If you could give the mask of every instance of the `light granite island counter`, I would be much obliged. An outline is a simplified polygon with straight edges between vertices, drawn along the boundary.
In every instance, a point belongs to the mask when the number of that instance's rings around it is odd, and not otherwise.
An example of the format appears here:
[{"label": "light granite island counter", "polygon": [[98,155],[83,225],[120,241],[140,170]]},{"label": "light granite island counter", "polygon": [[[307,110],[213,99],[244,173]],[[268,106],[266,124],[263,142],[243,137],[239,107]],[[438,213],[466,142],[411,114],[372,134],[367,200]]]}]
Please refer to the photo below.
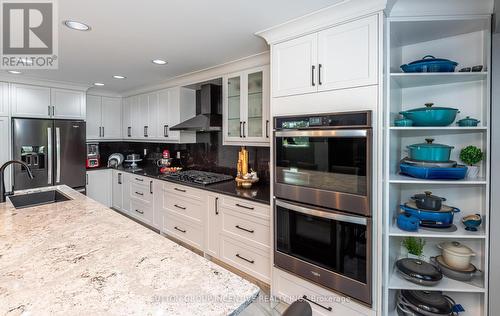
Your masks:
[{"label": "light granite island counter", "polygon": [[259,288],[253,284],[158,234],[65,186],[54,187],[74,200],[22,209],[15,209],[10,202],[0,203],[0,315],[43,315],[47,314],[90,315],[236,315],[259,294]]}]

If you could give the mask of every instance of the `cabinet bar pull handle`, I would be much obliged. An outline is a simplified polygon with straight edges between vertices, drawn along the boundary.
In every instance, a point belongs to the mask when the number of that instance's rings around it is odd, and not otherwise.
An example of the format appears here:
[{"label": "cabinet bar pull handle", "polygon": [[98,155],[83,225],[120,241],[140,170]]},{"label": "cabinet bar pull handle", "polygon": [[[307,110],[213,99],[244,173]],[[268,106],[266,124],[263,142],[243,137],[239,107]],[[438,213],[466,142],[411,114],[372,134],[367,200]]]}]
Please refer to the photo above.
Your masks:
[{"label": "cabinet bar pull handle", "polygon": [[144,214],[144,212],[136,209],[135,212],[136,212],[140,214]]},{"label": "cabinet bar pull handle", "polygon": [[153,181],[150,181],[150,194],[153,194]]},{"label": "cabinet bar pull handle", "polygon": [[184,230],[183,230],[179,228],[176,226],[173,228],[183,233],[186,233],[188,231]]},{"label": "cabinet bar pull handle", "polygon": [[321,85],[322,85],[321,76],[321,74],[322,64],[319,64],[318,67],[318,84]]},{"label": "cabinet bar pull handle", "polygon": [[128,127],[127,131],[128,129],[128,137],[131,137],[131,127]]},{"label": "cabinet bar pull handle", "polygon": [[234,226],[238,229],[251,233],[254,233],[254,230],[247,229],[239,226],[239,225]]},{"label": "cabinet bar pull handle", "polygon": [[138,195],[143,196],[144,194],[140,192],[136,192],[138,191],[134,192]]},{"label": "cabinet bar pull handle", "polygon": [[105,130],[103,126],[102,129],[102,137],[105,137]]},{"label": "cabinet bar pull handle", "polygon": [[255,261],[253,260],[248,259],[238,254],[236,254],[236,258],[237,257],[252,264],[254,264]]},{"label": "cabinet bar pull handle", "polygon": [[240,120],[240,138],[244,137],[242,135],[242,123]]},{"label": "cabinet bar pull handle", "polygon": [[305,295],[304,294],[302,298],[311,303],[316,305],[317,306],[318,306],[328,311],[332,311],[332,307],[326,307],[310,299]]},{"label": "cabinet bar pull handle", "polygon": [[86,185],[90,184],[89,183],[88,178],[88,174],[86,174]]},{"label": "cabinet bar pull handle", "polygon": [[48,109],[48,116],[51,116],[51,107],[49,104]]},{"label": "cabinet bar pull handle", "polygon": [[118,173],[118,184],[122,184],[122,173]]},{"label": "cabinet bar pull handle", "polygon": [[146,126],[144,126],[144,137],[148,137],[148,130],[147,132],[148,127]]},{"label": "cabinet bar pull handle", "polygon": [[269,138],[269,122],[270,124],[269,120],[266,120],[266,138]]},{"label": "cabinet bar pull handle", "polygon": [[174,204],[174,206],[180,209],[184,210],[187,208],[176,204]]},{"label": "cabinet bar pull handle", "polygon": [[218,215],[219,215],[218,206],[218,199],[220,198],[216,197],[215,200],[215,214]]},{"label": "cabinet bar pull handle", "polygon": [[244,120],[243,125],[243,138],[246,138],[245,129],[246,122]]},{"label": "cabinet bar pull handle", "polygon": [[145,180],[140,178],[135,178],[135,180],[142,182]]},{"label": "cabinet bar pull handle", "polygon": [[315,77],[314,79],[315,75],[315,67],[313,64],[311,67],[311,82],[312,86],[315,86],[315,80],[314,82]]},{"label": "cabinet bar pull handle", "polygon": [[175,187],[174,190],[182,192],[186,192],[186,190],[180,189]]},{"label": "cabinet bar pull handle", "polygon": [[250,210],[254,210],[254,207],[245,206],[238,203],[235,204],[235,205],[242,208]]}]

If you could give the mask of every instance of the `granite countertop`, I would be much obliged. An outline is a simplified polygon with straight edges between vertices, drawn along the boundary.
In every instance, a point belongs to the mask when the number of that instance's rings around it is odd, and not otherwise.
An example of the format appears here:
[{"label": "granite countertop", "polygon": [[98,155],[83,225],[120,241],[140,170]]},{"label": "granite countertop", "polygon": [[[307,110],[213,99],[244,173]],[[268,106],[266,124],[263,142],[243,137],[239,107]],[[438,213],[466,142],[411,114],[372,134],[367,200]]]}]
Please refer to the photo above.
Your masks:
[{"label": "granite countertop", "polygon": [[[36,315],[63,314],[110,315],[236,315],[250,303],[259,293],[259,288],[253,284],[179,245],[65,186],[56,187],[73,200],[23,209],[15,209],[10,202],[0,203],[0,314],[7,315],[31,314]],[[44,191],[52,188],[44,188],[27,191]]]},{"label": "granite countertop", "polygon": [[[251,189],[238,188],[235,181],[226,181],[208,185],[202,185],[200,184],[176,181],[169,179],[162,178],[158,168],[153,166],[147,166],[135,171],[120,167],[118,170],[152,178],[159,180],[167,181],[176,183],[201,189],[245,199],[255,202],[263,203],[269,205],[270,203],[270,187],[269,183],[258,183],[253,185]],[[98,167],[100,168],[89,169],[86,171],[105,169],[108,167]]]}]

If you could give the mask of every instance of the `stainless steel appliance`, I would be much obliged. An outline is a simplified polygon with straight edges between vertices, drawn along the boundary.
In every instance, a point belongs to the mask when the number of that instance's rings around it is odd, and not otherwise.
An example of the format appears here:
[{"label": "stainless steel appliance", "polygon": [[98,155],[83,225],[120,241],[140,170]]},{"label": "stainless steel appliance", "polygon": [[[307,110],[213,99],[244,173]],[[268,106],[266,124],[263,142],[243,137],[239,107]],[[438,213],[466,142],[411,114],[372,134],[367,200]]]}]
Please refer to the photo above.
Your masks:
[{"label": "stainless steel appliance", "polygon": [[275,118],[274,156],[275,162],[274,193],[276,197],[313,205],[370,216],[372,151],[371,111],[309,116],[279,117]]},{"label": "stainless steel appliance", "polygon": [[345,294],[368,305],[372,305],[372,237],[371,182],[372,144],[371,111],[319,115],[284,117],[275,117],[274,148],[274,221],[275,225],[274,238],[274,265],[325,287]]},{"label": "stainless steel appliance", "polygon": [[87,151],[86,168],[96,168],[100,166],[100,164],[99,143],[86,143]]},{"label": "stainless steel appliance", "polygon": [[194,183],[198,184],[207,185],[225,181],[231,180],[235,179],[233,177],[228,175],[209,172],[194,170],[186,170],[188,171],[183,171],[168,173],[163,174],[161,177],[171,180],[175,180],[181,182]]},{"label": "stainless steel appliance", "polygon": [[30,167],[35,179],[29,179],[26,175],[27,171],[25,167],[16,164],[13,169],[13,186],[15,190],[64,184],[77,189],[85,188],[85,169],[86,152],[85,148],[86,128],[85,122],[80,121],[12,118],[13,142],[13,159],[25,162]]}]

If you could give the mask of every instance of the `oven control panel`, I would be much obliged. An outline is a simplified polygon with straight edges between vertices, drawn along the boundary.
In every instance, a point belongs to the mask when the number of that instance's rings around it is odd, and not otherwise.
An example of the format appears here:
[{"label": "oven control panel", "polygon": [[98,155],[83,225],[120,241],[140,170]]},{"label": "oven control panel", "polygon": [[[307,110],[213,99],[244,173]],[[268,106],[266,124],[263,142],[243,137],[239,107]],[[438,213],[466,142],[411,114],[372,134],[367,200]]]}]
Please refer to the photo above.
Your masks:
[{"label": "oven control panel", "polygon": [[275,126],[277,130],[290,129],[296,130],[297,129],[306,129],[329,128],[337,128],[370,127],[371,123],[371,111],[365,111],[361,112],[349,112],[317,115],[278,117],[275,118]]}]

